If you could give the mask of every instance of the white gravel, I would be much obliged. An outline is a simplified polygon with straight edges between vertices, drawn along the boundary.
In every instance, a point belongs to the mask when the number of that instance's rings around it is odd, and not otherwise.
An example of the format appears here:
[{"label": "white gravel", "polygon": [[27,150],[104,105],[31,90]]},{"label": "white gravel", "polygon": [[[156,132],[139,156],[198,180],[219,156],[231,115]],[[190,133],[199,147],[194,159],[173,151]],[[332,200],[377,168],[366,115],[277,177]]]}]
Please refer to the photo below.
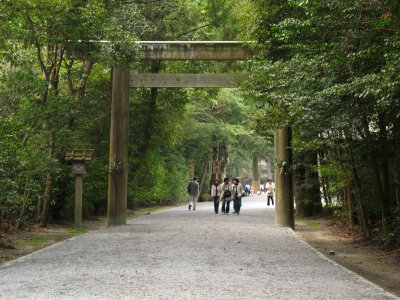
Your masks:
[{"label": "white gravel", "polygon": [[398,299],[377,286],[327,259],[298,238],[290,229],[274,226],[274,208],[266,206],[265,197],[243,198],[242,215],[214,215],[212,203],[199,203],[197,211],[188,211],[186,206],[128,220],[128,225],[110,228],[75,237],[3,265],[0,269],[0,299],[212,299]]}]

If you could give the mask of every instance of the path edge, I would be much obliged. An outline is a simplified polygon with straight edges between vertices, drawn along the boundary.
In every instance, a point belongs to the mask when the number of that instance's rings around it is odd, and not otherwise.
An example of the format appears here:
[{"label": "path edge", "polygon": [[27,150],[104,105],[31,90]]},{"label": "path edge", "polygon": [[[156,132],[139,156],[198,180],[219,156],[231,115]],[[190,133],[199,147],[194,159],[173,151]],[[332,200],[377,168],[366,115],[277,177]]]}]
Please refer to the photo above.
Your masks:
[{"label": "path edge", "polygon": [[349,273],[358,277],[363,281],[367,283],[371,284],[377,287],[381,290],[382,290],[383,294],[394,299],[400,300],[400,298],[396,295],[391,293],[375,283],[367,279],[353,271],[341,265],[333,260],[329,258],[313,247],[308,243],[296,234],[294,230],[290,228],[287,228],[287,231],[291,233],[298,241],[313,251],[321,258],[329,262],[335,266],[340,268],[344,270],[348,273]]}]

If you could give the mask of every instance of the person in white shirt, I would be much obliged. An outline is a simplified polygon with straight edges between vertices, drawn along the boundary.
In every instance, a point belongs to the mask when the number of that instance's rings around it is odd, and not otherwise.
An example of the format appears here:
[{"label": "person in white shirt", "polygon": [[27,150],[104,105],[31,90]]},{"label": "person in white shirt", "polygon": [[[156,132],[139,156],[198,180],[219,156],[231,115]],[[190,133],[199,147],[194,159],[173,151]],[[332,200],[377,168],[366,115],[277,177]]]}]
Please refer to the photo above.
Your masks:
[{"label": "person in white shirt", "polygon": [[269,179],[265,187],[267,196],[267,205],[269,206],[271,200],[271,204],[274,205],[275,189],[275,183],[271,180],[273,179]]},{"label": "person in white shirt", "polygon": [[211,195],[214,201],[214,206],[215,214],[218,214],[220,199],[220,197],[222,193],[222,187],[219,183],[219,179],[217,178],[216,178],[211,188]]},{"label": "person in white shirt", "polygon": [[244,195],[245,197],[245,191],[243,187],[240,183],[238,178],[234,178],[232,182],[233,183],[232,187],[232,191],[234,198],[234,213],[237,215],[239,215],[242,202],[241,200]]},{"label": "person in white shirt", "polygon": [[233,199],[232,194],[232,186],[230,182],[229,183],[229,178],[224,178],[224,182],[221,186],[221,194],[220,199],[222,202],[222,213],[224,214],[228,214],[230,209],[230,203]]}]

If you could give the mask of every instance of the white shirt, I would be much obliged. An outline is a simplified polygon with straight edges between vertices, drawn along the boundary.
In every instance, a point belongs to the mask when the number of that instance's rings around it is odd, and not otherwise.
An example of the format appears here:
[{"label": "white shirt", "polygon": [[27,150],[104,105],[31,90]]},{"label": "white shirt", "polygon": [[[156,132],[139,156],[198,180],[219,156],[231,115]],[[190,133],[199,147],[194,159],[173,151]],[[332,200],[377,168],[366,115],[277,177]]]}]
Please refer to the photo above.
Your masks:
[{"label": "white shirt", "polygon": [[222,185],[218,185],[217,188],[215,184],[213,184],[211,188],[211,196],[214,197],[221,196],[222,192]]},{"label": "white shirt", "polygon": [[275,183],[273,182],[271,183],[267,182],[266,187],[267,196],[273,196],[274,198],[275,194]]}]

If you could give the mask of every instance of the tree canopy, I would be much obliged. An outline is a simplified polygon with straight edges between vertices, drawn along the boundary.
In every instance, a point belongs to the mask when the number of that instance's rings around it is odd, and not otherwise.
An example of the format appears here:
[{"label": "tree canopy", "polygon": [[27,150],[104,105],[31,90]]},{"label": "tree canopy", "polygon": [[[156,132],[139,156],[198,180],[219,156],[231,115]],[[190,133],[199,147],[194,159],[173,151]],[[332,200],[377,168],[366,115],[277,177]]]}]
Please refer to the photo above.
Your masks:
[{"label": "tree canopy", "polygon": [[[0,2],[0,116],[0,211],[3,225],[17,226],[38,220],[45,227],[47,220],[70,219],[73,209],[73,187],[69,176],[70,168],[64,157],[66,151],[75,148],[95,148],[95,160],[88,165],[90,176],[85,181],[84,214],[104,213],[106,209],[111,91],[111,66],[124,66],[144,72],[214,73],[219,72],[251,72],[251,79],[238,90],[206,89],[134,89],[130,94],[129,205],[133,207],[184,199],[189,167],[194,164],[197,176],[205,174],[203,193],[208,192],[208,182],[211,177],[209,162],[218,161],[227,176],[246,176],[254,152],[270,160],[273,131],[288,126],[293,130],[292,150],[294,154],[294,163],[290,172],[294,175],[297,216],[306,217],[321,213],[322,208],[344,219],[350,227],[359,225],[366,237],[380,237],[389,244],[399,242],[400,222],[400,112],[399,94],[400,6],[396,0],[317,1],[235,0],[158,0],[154,1],[84,0],[56,1],[48,0],[8,1]],[[257,56],[246,63],[185,61],[177,62],[141,62],[136,42],[140,40],[247,40]]]}]

